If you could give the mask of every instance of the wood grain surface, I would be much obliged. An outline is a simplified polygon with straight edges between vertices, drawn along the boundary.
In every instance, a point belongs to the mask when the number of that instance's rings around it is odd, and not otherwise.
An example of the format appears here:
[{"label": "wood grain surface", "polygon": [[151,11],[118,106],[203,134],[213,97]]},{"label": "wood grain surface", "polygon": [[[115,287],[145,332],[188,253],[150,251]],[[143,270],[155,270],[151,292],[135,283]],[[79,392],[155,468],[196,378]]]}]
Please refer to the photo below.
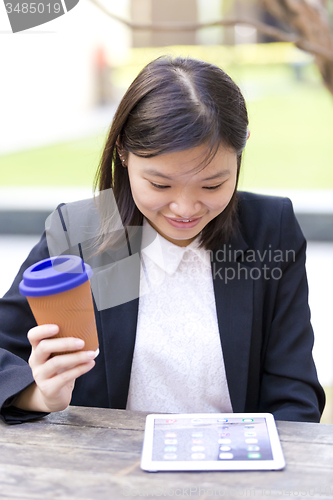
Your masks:
[{"label": "wood grain surface", "polygon": [[287,465],[283,471],[199,472],[170,472],[150,473],[140,470],[141,452],[146,413],[118,410],[77,407],[70,407],[64,411],[53,414],[34,422],[11,426],[0,422],[0,498],[25,500],[36,499],[71,499],[114,500],[129,498],[189,498],[202,500],[220,498],[292,498],[333,499],[333,425],[287,422],[277,422],[278,429]]}]

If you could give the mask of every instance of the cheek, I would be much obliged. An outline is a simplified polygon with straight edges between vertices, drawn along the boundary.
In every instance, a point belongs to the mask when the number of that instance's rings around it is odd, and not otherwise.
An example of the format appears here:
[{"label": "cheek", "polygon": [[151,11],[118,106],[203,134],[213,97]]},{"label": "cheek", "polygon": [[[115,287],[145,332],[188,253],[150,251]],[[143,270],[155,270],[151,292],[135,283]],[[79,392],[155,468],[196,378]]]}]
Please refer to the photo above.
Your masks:
[{"label": "cheek", "polygon": [[166,204],[160,196],[152,195],[148,193],[145,197],[143,192],[141,198],[141,205],[147,209],[151,211],[157,211],[165,206]]},{"label": "cheek", "polygon": [[220,212],[221,212],[226,208],[230,201],[233,195],[235,188],[236,183],[236,179],[234,180],[233,180],[224,187],[220,193],[216,193],[216,197],[215,198],[210,200],[210,203],[207,203],[211,211]]},{"label": "cheek", "polygon": [[137,184],[134,189],[132,187],[132,192],[133,198],[135,202],[139,209],[141,208],[152,211],[155,211],[161,208],[167,204],[166,196],[163,192],[159,193],[149,187],[146,182],[144,183],[140,183],[140,185]]}]

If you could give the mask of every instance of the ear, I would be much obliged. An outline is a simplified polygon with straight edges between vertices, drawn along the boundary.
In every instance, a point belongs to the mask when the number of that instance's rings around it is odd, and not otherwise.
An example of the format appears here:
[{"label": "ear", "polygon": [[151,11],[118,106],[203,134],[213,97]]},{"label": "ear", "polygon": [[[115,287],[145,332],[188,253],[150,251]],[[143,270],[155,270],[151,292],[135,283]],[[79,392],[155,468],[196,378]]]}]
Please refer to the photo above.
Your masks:
[{"label": "ear", "polygon": [[248,128],[247,133],[247,141],[249,139],[250,135],[250,131]]},{"label": "ear", "polygon": [[116,144],[117,152],[119,156],[122,163],[123,167],[127,167],[126,161],[127,163],[128,154],[123,148],[121,145],[120,140],[118,135],[118,137],[116,141]]}]

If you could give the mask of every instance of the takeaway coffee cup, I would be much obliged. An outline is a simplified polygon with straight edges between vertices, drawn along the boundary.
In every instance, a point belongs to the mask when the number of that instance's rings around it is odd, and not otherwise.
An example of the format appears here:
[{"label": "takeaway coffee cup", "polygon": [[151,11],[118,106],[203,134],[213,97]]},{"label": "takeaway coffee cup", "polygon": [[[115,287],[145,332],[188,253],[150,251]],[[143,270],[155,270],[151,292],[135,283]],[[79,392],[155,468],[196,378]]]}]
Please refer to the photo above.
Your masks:
[{"label": "takeaway coffee cup", "polygon": [[98,339],[91,290],[89,280],[93,273],[90,266],[82,261],[80,257],[72,255],[63,255],[58,257],[52,257],[35,263],[24,271],[22,280],[19,285],[20,293],[26,297],[38,325],[47,324],[55,324],[59,326],[59,333],[53,337],[75,337],[85,340],[84,350],[92,350],[99,354]]}]

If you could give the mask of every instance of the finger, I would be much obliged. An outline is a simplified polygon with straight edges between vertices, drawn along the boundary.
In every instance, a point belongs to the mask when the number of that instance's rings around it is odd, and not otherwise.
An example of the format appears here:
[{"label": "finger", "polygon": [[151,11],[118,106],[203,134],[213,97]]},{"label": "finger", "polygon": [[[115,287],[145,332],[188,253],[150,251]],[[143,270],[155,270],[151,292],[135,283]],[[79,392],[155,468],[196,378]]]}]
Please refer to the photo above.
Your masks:
[{"label": "finger", "polygon": [[61,355],[54,357],[48,360],[43,364],[39,365],[33,370],[33,374],[35,379],[37,383],[41,383],[43,380],[47,380],[52,378],[66,371],[68,371],[82,364],[88,363],[96,357],[96,353],[93,351],[83,351],[73,354],[69,354]]},{"label": "finger", "polygon": [[75,380],[75,379],[91,370],[95,365],[95,360],[91,360],[87,362],[65,371],[47,380],[40,384],[38,384],[42,392],[46,397],[51,398],[56,397],[63,388]]},{"label": "finger", "polygon": [[49,359],[53,353],[63,353],[69,351],[76,351],[80,350],[84,347],[85,343],[83,340],[72,337],[65,337],[67,338],[48,339],[44,339],[40,341],[34,350],[30,358],[29,363],[31,367],[43,364]]},{"label": "finger", "polygon": [[41,325],[33,328],[29,330],[27,335],[29,341],[32,346],[33,349],[35,349],[41,340],[50,338],[51,337],[55,335],[59,332],[59,328],[57,325],[51,324],[44,324],[46,325]]}]

